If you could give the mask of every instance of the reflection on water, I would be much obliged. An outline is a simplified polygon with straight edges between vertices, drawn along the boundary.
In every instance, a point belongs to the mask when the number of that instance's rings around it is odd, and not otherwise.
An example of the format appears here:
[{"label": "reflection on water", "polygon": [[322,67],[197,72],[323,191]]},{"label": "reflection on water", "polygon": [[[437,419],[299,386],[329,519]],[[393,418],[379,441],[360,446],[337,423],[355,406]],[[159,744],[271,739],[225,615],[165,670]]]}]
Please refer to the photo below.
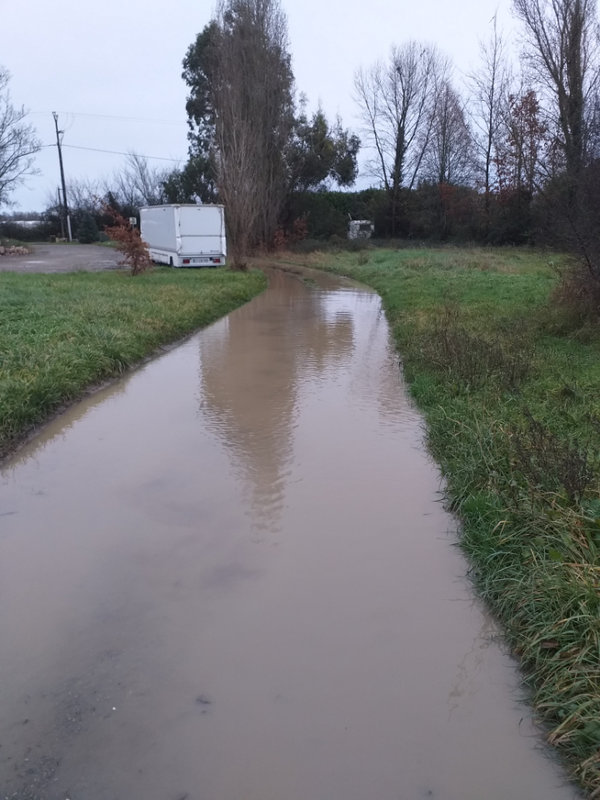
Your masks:
[{"label": "reflection on water", "polygon": [[378,296],[333,278],[313,276],[310,288],[300,278],[274,273],[264,295],[132,375],[128,381],[52,424],[0,473],[0,797],[12,800],[283,800],[416,800],[424,796],[452,800],[566,800],[575,796],[559,769],[539,750],[540,740],[522,704],[514,665],[497,646],[494,628],[472,596],[452,531],[455,524],[439,503],[439,475],[422,449],[420,419],[406,398]]},{"label": "reflection on water", "polygon": [[302,282],[273,272],[269,292],[209,331],[200,341],[200,399],[202,420],[228,450],[240,471],[240,479],[249,490],[252,521],[260,529],[279,530],[280,518],[293,452],[293,437],[298,411],[299,388],[340,364],[351,360],[354,344],[353,329],[354,319],[350,308],[339,303],[339,294],[316,291],[308,292]]},{"label": "reflection on water", "polygon": [[378,405],[382,423],[395,424],[407,420],[414,427],[415,415],[407,404],[399,404],[397,361],[390,348],[388,327],[376,294],[354,288],[314,289],[309,292],[300,280],[275,272],[271,275],[269,292],[209,331],[200,341],[201,418],[228,449],[241,472],[241,479],[249,489],[252,520],[257,527],[277,531],[281,526],[280,516],[293,457],[293,437],[300,399],[305,403],[307,393],[326,399],[327,385],[332,384],[337,393],[341,381],[345,382],[354,402],[363,407]]}]

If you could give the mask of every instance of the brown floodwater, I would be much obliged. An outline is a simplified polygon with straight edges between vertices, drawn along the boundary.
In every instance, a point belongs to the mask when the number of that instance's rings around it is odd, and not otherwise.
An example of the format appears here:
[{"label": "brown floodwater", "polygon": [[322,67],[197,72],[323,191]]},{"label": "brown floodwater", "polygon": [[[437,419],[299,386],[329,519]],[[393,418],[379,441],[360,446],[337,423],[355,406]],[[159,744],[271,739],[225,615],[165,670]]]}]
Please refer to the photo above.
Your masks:
[{"label": "brown floodwater", "polygon": [[23,800],[564,800],[577,796],[546,749],[525,705],[516,668],[499,641],[498,632],[473,595],[457,543],[456,522],[442,507],[440,475],[424,449],[422,422],[407,396],[378,295],[337,279],[313,276],[309,281],[274,272],[267,293],[55,420],[5,465],[0,480],[0,798]]}]

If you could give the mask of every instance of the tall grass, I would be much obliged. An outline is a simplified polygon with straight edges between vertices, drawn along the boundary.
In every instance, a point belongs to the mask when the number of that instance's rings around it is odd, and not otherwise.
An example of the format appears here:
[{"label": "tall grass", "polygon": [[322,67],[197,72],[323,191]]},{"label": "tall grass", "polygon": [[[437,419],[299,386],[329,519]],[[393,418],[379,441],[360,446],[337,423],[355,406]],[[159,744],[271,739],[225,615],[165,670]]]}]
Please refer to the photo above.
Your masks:
[{"label": "tall grass", "polygon": [[462,520],[462,545],[469,556],[478,588],[503,623],[509,643],[520,657],[538,715],[548,725],[548,740],[560,750],[573,775],[592,797],[600,797],[600,324],[577,320],[553,300],[559,258],[528,250],[447,249],[371,250],[365,254],[312,255],[303,259],[315,266],[350,276],[370,285],[380,293],[400,350],[411,392],[426,415],[429,447],[445,474],[449,502]]},{"label": "tall grass", "polygon": [[119,374],[161,346],[173,341],[211,322],[249,299],[265,287],[265,277],[259,273],[240,274],[227,270],[178,271],[158,269],[132,279],[120,272],[55,274],[51,275],[0,273],[0,456],[4,455],[31,429],[66,403],[78,397],[89,387]]}]

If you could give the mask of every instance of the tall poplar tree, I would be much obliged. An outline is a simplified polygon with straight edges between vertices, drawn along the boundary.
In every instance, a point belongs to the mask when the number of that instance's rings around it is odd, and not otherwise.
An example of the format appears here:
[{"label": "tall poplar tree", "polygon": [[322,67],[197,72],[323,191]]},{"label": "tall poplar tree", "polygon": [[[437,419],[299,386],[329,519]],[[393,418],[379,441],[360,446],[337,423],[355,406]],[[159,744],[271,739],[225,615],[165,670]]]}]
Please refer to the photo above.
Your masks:
[{"label": "tall poplar tree", "polygon": [[293,77],[287,39],[287,21],[278,0],[221,0],[214,20],[208,25],[189,49],[185,59],[183,76],[190,88],[187,108],[190,119],[193,150],[208,184],[212,181],[218,186],[219,198],[225,205],[233,264],[241,268],[251,247],[271,242],[285,197],[287,184],[285,153],[293,123]]}]

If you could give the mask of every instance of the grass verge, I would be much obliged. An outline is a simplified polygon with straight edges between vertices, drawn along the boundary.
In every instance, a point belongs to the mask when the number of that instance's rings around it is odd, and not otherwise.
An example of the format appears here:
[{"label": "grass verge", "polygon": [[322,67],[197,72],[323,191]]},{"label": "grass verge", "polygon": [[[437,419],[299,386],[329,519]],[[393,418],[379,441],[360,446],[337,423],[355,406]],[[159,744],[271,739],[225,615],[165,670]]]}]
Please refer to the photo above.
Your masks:
[{"label": "grass verge", "polygon": [[250,299],[265,287],[267,281],[259,271],[243,274],[223,269],[184,271],[156,269],[133,279],[122,272],[47,274],[0,273],[0,458],[4,455],[35,426],[94,385],[118,375],[156,350],[211,322]]},{"label": "grass verge", "polygon": [[600,324],[582,326],[551,300],[558,276],[549,256],[526,250],[449,249],[381,250],[297,257],[297,262],[354,277],[379,291],[402,357],[406,377],[427,421],[428,443],[446,478],[449,502],[463,522],[462,544],[470,559],[478,588],[504,625],[509,643],[521,660],[538,716],[548,727],[548,740],[559,749],[576,780],[594,797],[600,797],[600,357]]}]

